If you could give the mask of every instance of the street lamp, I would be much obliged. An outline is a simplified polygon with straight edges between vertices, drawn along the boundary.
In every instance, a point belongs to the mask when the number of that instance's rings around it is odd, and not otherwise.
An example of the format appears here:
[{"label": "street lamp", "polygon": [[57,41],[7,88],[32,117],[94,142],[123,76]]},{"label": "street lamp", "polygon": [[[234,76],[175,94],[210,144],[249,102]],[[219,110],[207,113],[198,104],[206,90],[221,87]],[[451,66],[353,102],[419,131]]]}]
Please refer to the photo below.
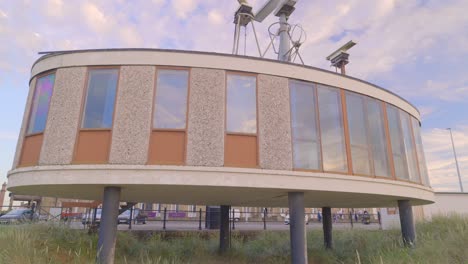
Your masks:
[{"label": "street lamp", "polygon": [[460,187],[462,193],[464,192],[463,187],[463,186],[460,173],[458,162],[456,153],[453,139],[452,132],[451,128],[447,128],[448,131],[449,129],[452,145],[453,151],[456,165],[457,171]]}]

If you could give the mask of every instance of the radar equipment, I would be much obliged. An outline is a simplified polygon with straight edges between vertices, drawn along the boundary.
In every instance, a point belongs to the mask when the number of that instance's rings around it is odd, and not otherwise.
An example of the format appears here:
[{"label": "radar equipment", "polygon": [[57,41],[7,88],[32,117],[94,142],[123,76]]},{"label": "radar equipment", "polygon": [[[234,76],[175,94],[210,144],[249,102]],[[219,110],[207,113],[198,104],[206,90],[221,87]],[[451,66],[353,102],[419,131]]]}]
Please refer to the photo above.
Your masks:
[{"label": "radar equipment", "polygon": [[331,66],[335,67],[336,69],[340,68],[341,70],[341,74],[346,76],[345,65],[349,63],[349,55],[347,52],[348,50],[357,44],[357,43],[351,40],[339,48],[327,57],[325,58],[331,62]]},{"label": "radar equipment", "polygon": [[[289,62],[294,61],[298,56],[303,65],[304,63],[299,53],[299,48],[306,38],[305,30],[299,25],[295,25],[291,26],[287,21],[289,17],[295,9],[296,0],[270,0],[265,3],[255,15],[253,15],[252,8],[245,0],[238,0],[240,5],[234,16],[234,21],[235,27],[232,54],[238,55],[240,34],[241,27],[244,27],[244,32],[246,32],[246,28],[249,23],[253,26],[252,27],[258,50],[260,57],[264,57],[271,46],[273,46],[273,50],[278,56],[278,60]],[[275,16],[279,16],[279,22],[273,23],[269,28],[270,43],[264,52],[262,53],[260,48],[253,21],[261,22],[274,11]],[[274,43],[277,37],[279,37],[279,45],[277,50]],[[295,32],[299,32],[297,38],[293,39]],[[272,30],[274,25],[280,27],[276,30]],[[245,47],[244,49],[244,56],[245,54]]]}]

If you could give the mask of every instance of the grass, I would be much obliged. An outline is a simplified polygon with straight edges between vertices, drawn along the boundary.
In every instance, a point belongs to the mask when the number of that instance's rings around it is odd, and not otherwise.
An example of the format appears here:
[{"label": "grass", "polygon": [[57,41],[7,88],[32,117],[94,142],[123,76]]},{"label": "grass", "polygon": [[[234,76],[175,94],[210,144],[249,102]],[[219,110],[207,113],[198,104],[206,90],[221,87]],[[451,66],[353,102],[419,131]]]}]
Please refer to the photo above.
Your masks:
[{"label": "grass", "polygon": [[[407,248],[402,245],[400,230],[381,231],[351,230],[342,230],[334,231],[334,250],[325,250],[322,243],[323,235],[319,230],[307,232],[309,263],[468,263],[468,218],[454,215],[449,217],[436,217],[430,222],[417,224],[417,244],[415,248]],[[156,233],[144,236],[128,232],[119,232],[115,259],[116,263],[223,263],[289,263],[289,232],[267,231],[246,234],[233,232],[231,250],[222,256],[217,253],[218,237],[216,233],[178,232],[170,236],[164,233]],[[22,264],[27,263],[93,263],[96,256],[97,234],[90,235],[82,230],[72,230],[60,225],[42,224],[27,224],[14,226],[0,226],[0,263]]]}]

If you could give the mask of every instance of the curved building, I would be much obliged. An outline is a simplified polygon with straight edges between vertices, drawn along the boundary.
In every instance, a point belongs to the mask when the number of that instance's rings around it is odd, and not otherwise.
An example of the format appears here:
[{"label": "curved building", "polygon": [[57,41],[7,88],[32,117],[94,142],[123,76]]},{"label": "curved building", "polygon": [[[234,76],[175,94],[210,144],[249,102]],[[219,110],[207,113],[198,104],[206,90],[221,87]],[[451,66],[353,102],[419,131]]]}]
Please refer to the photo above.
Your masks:
[{"label": "curved building", "polygon": [[29,94],[13,167],[8,176],[8,189],[13,193],[100,200],[106,187],[113,187],[117,191],[117,199],[123,201],[224,205],[265,206],[291,206],[292,196],[298,193],[301,207],[395,207],[399,201],[412,205],[429,204],[435,199],[429,184],[420,132],[420,114],[414,106],[399,96],[365,81],[312,67],[258,58],[211,53],[142,49],[118,49],[114,50],[88,50],[52,53],[37,60],[32,67]]}]

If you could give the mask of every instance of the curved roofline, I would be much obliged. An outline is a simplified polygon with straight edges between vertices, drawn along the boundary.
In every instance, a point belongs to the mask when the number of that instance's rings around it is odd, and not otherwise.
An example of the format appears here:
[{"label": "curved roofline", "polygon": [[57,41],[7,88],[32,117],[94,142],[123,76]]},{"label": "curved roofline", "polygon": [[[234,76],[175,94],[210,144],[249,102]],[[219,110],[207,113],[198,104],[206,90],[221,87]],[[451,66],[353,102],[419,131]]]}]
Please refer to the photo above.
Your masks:
[{"label": "curved roofline", "polygon": [[[54,51],[50,51],[50,53],[40,57],[31,65],[31,71],[35,66],[36,64],[45,59],[61,55],[68,54],[76,53],[99,52],[110,52],[133,51],[149,51],[168,52],[172,52],[193,54],[212,55],[228,57],[243,58],[280,64],[296,66],[328,73],[353,80],[358,81],[389,93],[397,97],[407,103],[415,109],[418,113],[420,115],[419,109],[409,101],[397,94],[389,90],[364,80],[354,77],[340,74],[335,72],[312,66],[298,64],[294,63],[275,60],[274,59],[262,58],[251,56],[245,56],[213,52],[195,51],[168,49],[142,48],[113,48],[109,49],[94,49],[72,50]],[[35,76],[31,76],[31,79]]]}]

